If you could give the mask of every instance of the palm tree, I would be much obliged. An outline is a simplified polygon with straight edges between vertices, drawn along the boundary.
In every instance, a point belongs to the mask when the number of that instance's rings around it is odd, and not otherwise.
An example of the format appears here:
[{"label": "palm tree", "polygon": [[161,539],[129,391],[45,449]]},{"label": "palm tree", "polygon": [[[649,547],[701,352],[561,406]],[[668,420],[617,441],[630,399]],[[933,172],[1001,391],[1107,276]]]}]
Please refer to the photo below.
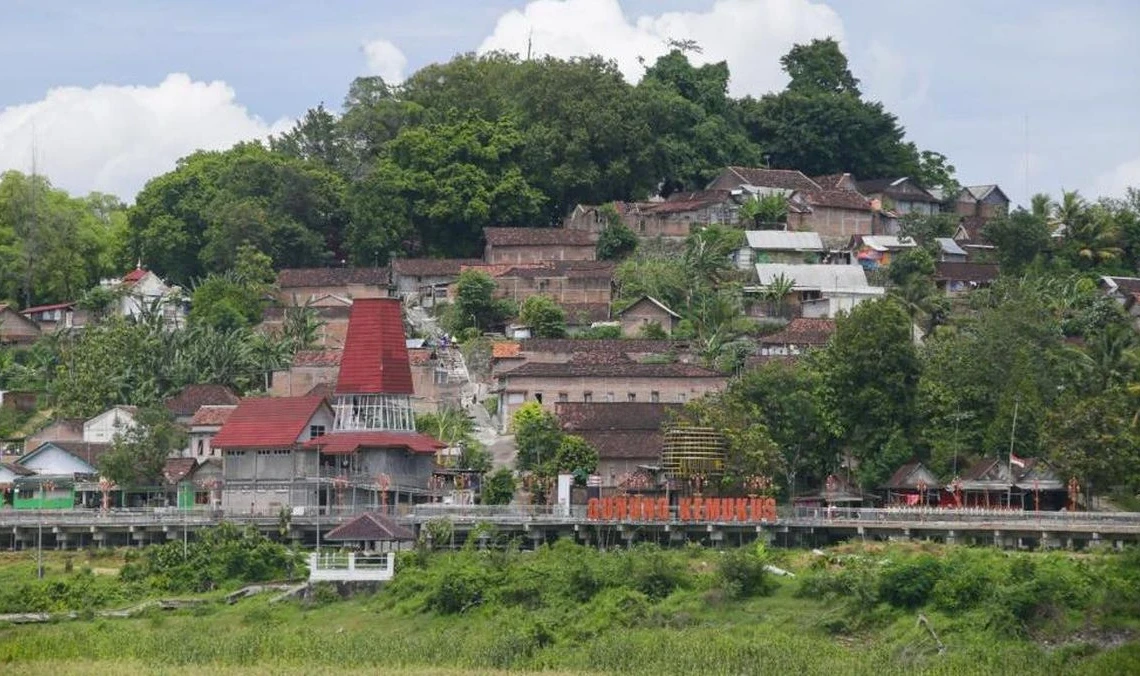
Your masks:
[{"label": "palm tree", "polygon": [[779,229],[786,222],[787,214],[787,200],[784,195],[774,193],[762,196],[757,196],[744,202],[739,209],[739,215],[743,225],[756,227],[769,226],[769,229]]},{"label": "palm tree", "polygon": [[1087,205],[1085,201],[1078,191],[1062,191],[1062,198],[1060,202],[1052,205],[1052,216],[1057,223],[1069,227],[1076,221],[1085,210]]},{"label": "palm tree", "polygon": [[1044,219],[1050,218],[1053,212],[1054,206],[1052,199],[1048,194],[1042,193],[1037,193],[1032,196],[1031,201],[1031,205],[1030,212],[1036,217]]},{"label": "palm tree", "polygon": [[765,286],[762,295],[769,303],[772,308],[775,308],[775,314],[783,316],[786,306],[786,297],[793,292],[796,281],[780,272]]}]

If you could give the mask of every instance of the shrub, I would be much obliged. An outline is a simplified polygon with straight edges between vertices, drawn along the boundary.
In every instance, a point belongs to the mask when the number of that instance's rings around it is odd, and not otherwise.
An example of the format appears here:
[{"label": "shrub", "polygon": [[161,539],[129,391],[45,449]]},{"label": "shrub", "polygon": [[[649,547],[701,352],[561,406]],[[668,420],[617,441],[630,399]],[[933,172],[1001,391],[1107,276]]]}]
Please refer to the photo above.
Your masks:
[{"label": "shrub", "polygon": [[942,562],[930,555],[924,555],[889,565],[879,577],[879,596],[888,603],[894,606],[904,608],[914,608],[924,605],[943,572]]},{"label": "shrub", "polygon": [[726,593],[737,598],[744,598],[767,595],[774,591],[776,585],[766,569],[766,560],[756,548],[747,548],[743,547],[723,554],[718,564],[718,577]]}]

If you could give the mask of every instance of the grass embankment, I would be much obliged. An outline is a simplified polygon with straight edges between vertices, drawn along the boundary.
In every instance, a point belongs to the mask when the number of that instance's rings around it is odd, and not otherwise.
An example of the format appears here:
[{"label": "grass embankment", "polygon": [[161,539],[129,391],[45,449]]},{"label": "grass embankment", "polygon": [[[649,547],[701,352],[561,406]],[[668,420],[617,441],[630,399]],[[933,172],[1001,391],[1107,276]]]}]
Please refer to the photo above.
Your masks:
[{"label": "grass embankment", "polygon": [[[1037,672],[1056,674],[1120,674],[1140,671],[1140,557],[1136,555],[1010,554],[994,550],[906,547],[836,549],[823,558],[797,552],[638,549],[604,554],[564,543],[535,553],[501,552],[414,555],[403,559],[396,580],[378,594],[344,601],[323,588],[310,603],[269,604],[264,596],[229,606],[218,604],[127,620],[105,619],[0,629],[0,661],[21,673],[195,673],[364,673],[488,673],[504,669],[566,673],[987,674]],[[793,569],[797,578],[778,578],[764,572],[765,562]],[[926,616],[939,639],[917,620]]]}]

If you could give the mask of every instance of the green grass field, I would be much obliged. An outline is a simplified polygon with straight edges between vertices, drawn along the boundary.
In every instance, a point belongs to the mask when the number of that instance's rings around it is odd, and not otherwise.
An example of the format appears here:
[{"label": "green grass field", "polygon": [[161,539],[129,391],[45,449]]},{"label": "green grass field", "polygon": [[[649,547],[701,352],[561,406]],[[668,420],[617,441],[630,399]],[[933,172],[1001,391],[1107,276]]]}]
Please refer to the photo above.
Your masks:
[{"label": "green grass field", "polygon": [[[134,619],[89,619],[48,624],[0,627],[0,672],[27,674],[193,674],[383,673],[432,675],[510,673],[742,674],[1024,674],[1123,674],[1140,672],[1140,646],[1131,614],[1105,616],[1103,607],[1087,611],[1060,610],[1026,635],[1007,635],[988,626],[985,609],[949,613],[932,606],[900,609],[881,601],[803,594],[805,581],[814,574],[830,575],[806,553],[778,553],[779,565],[797,571],[797,578],[767,578],[770,593],[741,596],[720,583],[721,553],[691,550],[641,555],[608,555],[560,549],[540,554],[440,554],[402,568],[397,582],[377,594],[342,600],[324,589],[310,602],[269,603],[267,596],[176,611],[152,610]],[[17,557],[0,558],[0,584],[7,585],[35,569]],[[912,556],[916,553],[898,548],[878,551],[852,550],[854,557],[884,561]],[[82,573],[65,573],[59,557],[50,557],[50,576],[59,579]],[[591,587],[585,565],[607,574],[604,587]],[[945,646],[943,654],[918,617],[925,615]],[[114,582],[114,557],[102,560],[107,585]],[[1072,566],[1090,569],[1090,564],[1074,556]],[[452,607],[455,599],[476,599]]]}]

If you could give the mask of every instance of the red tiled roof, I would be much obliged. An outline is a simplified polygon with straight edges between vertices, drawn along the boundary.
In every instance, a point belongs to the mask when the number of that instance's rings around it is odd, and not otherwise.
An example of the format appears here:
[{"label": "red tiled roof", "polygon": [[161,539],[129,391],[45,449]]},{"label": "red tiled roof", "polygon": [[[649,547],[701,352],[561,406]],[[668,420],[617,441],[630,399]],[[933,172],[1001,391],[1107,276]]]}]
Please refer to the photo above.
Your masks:
[{"label": "red tiled roof", "polygon": [[341,365],[342,357],[342,350],[304,350],[295,353],[292,363],[293,367],[328,367]]},{"label": "red tiled roof", "polygon": [[799,193],[808,205],[866,211],[872,211],[872,204],[862,195],[856,191],[837,189],[805,191]]},{"label": "red tiled roof", "polygon": [[132,284],[142,279],[146,275],[148,271],[139,267],[136,268],[122,277],[122,282],[126,284]]},{"label": "red tiled roof", "polygon": [[165,463],[163,469],[163,477],[168,485],[174,485],[181,481],[194,471],[198,464],[196,459],[192,458],[183,458],[168,458]]},{"label": "red tiled roof", "polygon": [[350,284],[356,284],[378,286],[387,286],[389,282],[389,269],[385,267],[357,268],[350,267],[343,268],[307,268],[283,269],[278,272],[277,283],[279,288],[302,287],[339,286]]},{"label": "red tiled roof", "polygon": [[403,448],[416,453],[435,453],[438,449],[445,448],[444,444],[427,435],[415,432],[387,431],[365,431],[363,432],[334,432],[310,440],[305,444],[305,448],[314,448],[325,454],[350,454],[359,448]]},{"label": "red tiled roof", "polygon": [[414,394],[413,386],[399,299],[359,299],[353,303],[335,392],[339,394]]},{"label": "red tiled roof", "polygon": [[165,407],[173,414],[177,416],[186,416],[193,415],[204,405],[236,405],[239,401],[239,397],[226,386],[211,384],[195,384],[186,386],[176,395],[165,400]]},{"label": "red tiled roof", "polygon": [[556,414],[564,431],[576,434],[586,431],[660,430],[671,414],[683,410],[683,404],[651,403],[642,402],[626,403],[575,403],[559,402],[556,406]]},{"label": "red tiled roof", "polygon": [[428,348],[408,348],[409,359],[409,363],[414,366],[421,366],[430,362],[431,358],[432,350]]},{"label": "red tiled roof", "polygon": [[422,276],[458,276],[463,266],[468,265],[476,265],[482,263],[481,259],[441,259],[424,258],[420,259],[397,259],[392,262],[392,269],[396,275]]},{"label": "red tiled roof", "polygon": [[758,187],[763,187],[793,190],[818,190],[820,186],[798,170],[771,169],[731,166],[727,167],[747,184]]},{"label": "red tiled roof", "polygon": [[497,227],[488,227],[483,230],[485,242],[493,247],[516,246],[562,245],[569,246],[594,246],[596,242],[596,235],[587,231],[558,228]]},{"label": "red tiled roof", "polygon": [[492,344],[492,359],[520,358],[520,343],[513,341],[499,341]]},{"label": "red tiled roof", "polygon": [[312,386],[305,396],[315,396],[328,399],[333,396],[333,388],[331,384],[321,382]]},{"label": "red tiled roof", "polygon": [[369,542],[386,541],[411,541],[415,539],[414,532],[398,524],[390,517],[377,513],[365,513],[350,520],[328,532],[323,539],[330,541],[365,541]]},{"label": "red tiled roof", "polygon": [[66,302],[47,305],[34,306],[21,310],[20,313],[25,315],[61,309],[69,309],[75,307],[76,303],[74,302]]},{"label": "red tiled roof", "polygon": [[247,448],[288,448],[293,446],[320,407],[327,406],[325,398],[316,396],[271,398],[265,397],[242,399],[211,443],[213,447],[238,449]]},{"label": "red tiled roof", "polygon": [[821,318],[793,318],[785,328],[778,332],[760,338],[759,342],[763,345],[825,345],[836,330],[836,320]]},{"label": "red tiled roof", "polygon": [[198,409],[190,422],[190,426],[223,426],[230,416],[237,407],[236,405],[204,405]]}]

